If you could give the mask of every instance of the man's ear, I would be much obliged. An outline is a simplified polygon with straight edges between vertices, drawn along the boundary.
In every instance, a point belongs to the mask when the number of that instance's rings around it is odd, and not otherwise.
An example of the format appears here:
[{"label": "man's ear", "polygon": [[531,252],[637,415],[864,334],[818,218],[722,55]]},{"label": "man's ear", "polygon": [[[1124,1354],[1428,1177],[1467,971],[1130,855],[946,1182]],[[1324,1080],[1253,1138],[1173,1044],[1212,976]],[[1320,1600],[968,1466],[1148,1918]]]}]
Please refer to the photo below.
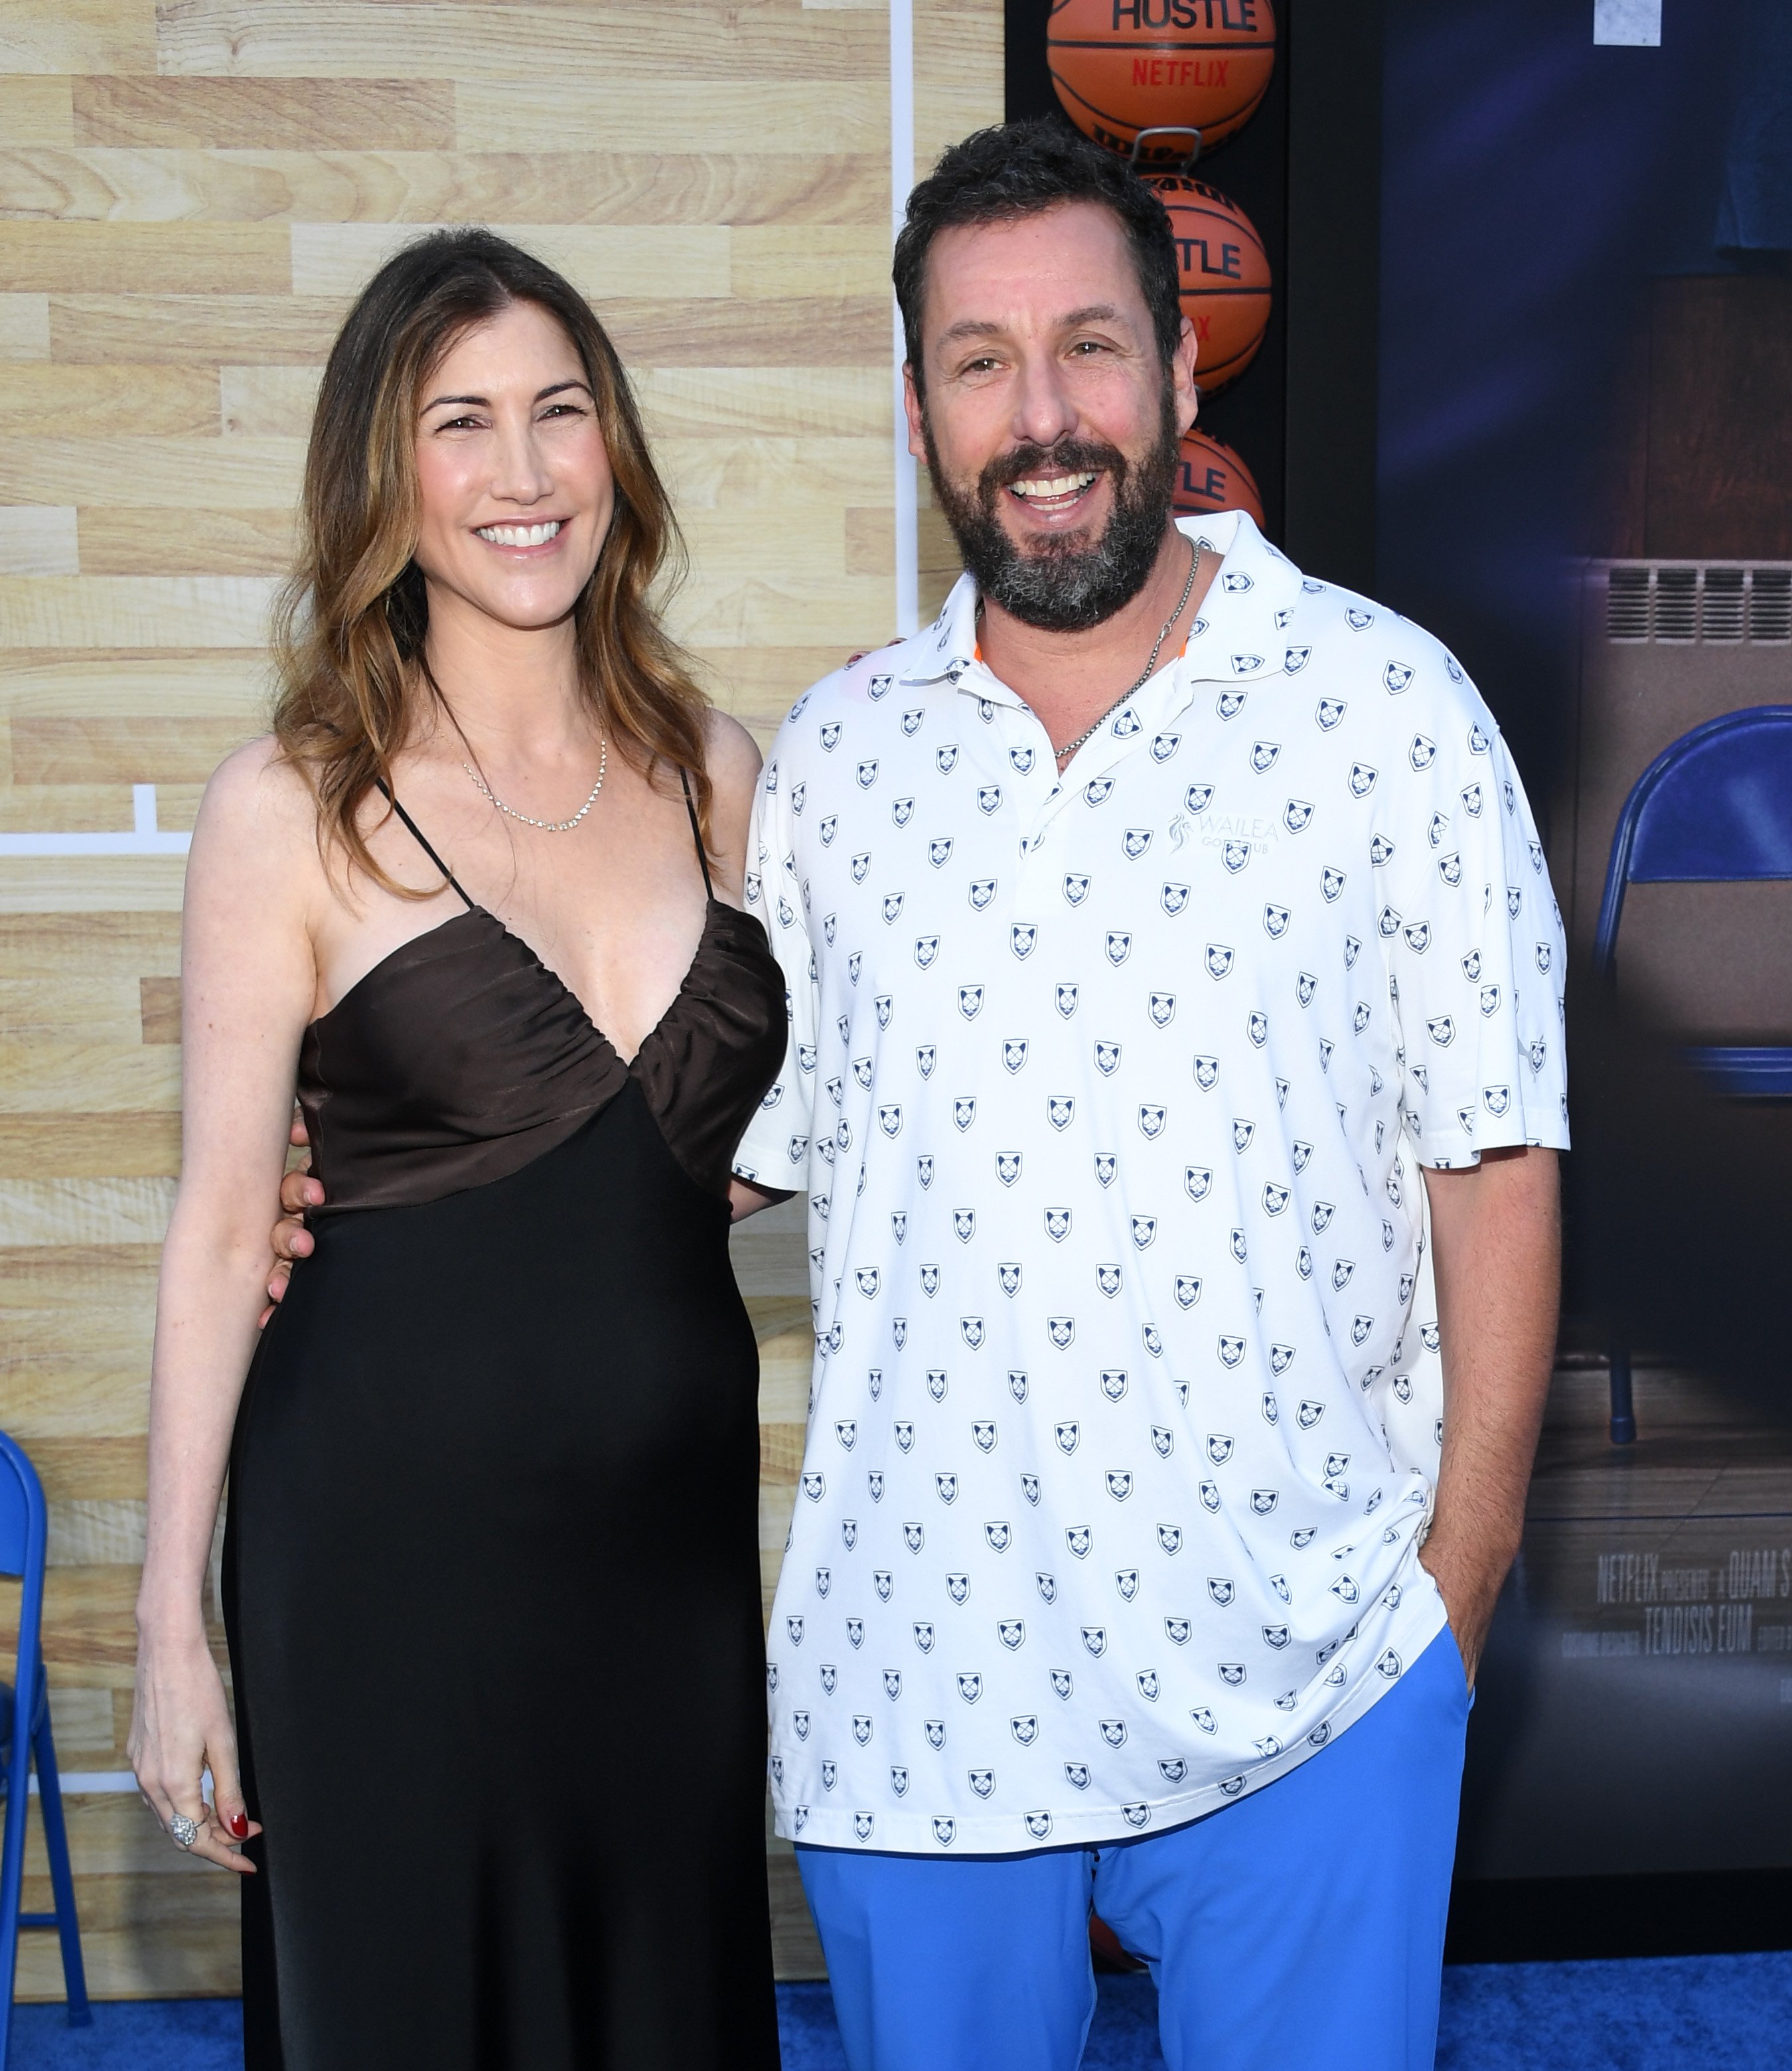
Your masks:
[{"label": "man's ear", "polygon": [[1182,320],[1180,336],[1172,359],[1171,371],[1179,434],[1186,434],[1196,420],[1200,398],[1195,376],[1199,350],[1195,326],[1186,315]]},{"label": "man's ear", "polygon": [[912,456],[925,461],[927,453],[922,427],[923,406],[912,364],[905,361],[902,370],[904,404],[908,427],[908,451]]}]

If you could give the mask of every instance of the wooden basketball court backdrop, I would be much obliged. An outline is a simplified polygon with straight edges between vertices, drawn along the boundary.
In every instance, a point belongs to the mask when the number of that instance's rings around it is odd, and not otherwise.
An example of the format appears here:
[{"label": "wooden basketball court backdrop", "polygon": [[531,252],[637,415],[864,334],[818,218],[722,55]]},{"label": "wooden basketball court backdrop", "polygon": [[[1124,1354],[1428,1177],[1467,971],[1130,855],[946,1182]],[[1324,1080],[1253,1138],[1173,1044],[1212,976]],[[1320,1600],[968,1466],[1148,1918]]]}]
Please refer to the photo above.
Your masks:
[{"label": "wooden basketball court backdrop", "polygon": [[[391,247],[424,225],[480,220],[511,232],[563,268],[593,297],[634,374],[691,545],[693,571],[670,617],[709,668],[717,699],[767,740],[788,703],[817,674],[896,631],[890,247],[892,18],[878,0],[494,4],[484,0],[8,0],[0,37],[0,1419],[37,1460],[51,1502],[47,1646],[91,1983],[103,1995],[231,1991],[236,1983],[234,1884],[179,1858],[122,1778],[133,1647],[131,1611],[143,1533],[143,1433],[157,1253],[178,1166],[178,835],[219,757],[263,726],[264,609],[289,549],[290,517],[318,368],[354,292]],[[788,1208],[745,1228],[736,1248],[762,1347],[761,1541],[768,1606],[800,1458],[810,1347],[801,1222]],[[1001,13],[994,0],[913,0],[914,162],[1002,113]],[[769,1843],[783,1968],[813,1974],[816,1956],[788,1851]],[[956,568],[922,486],[920,609],[930,612]],[[53,1936],[23,1940],[21,1992],[60,1997]],[[48,1904],[42,1847],[33,1846],[25,1903]]]}]

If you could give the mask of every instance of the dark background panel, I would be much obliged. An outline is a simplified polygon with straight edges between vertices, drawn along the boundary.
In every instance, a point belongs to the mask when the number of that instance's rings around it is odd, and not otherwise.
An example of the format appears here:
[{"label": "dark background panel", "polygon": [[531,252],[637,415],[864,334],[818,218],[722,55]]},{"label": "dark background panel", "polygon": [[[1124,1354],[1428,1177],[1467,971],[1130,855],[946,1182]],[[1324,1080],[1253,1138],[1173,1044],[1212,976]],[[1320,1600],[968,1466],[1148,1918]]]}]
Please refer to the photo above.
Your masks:
[{"label": "dark background panel", "polygon": [[1284,9],[1284,48],[1290,104],[1287,136],[1287,265],[1283,302],[1287,330],[1284,391],[1286,548],[1303,569],[1372,596],[1376,593],[1383,6],[1379,0],[1341,6],[1334,0],[1295,0]]},{"label": "dark background panel", "polygon": [[[1792,648],[1654,626],[1646,638],[1610,620],[1603,560],[1765,560],[1792,553],[1784,459],[1792,433],[1792,285],[1762,239],[1778,234],[1751,178],[1765,79],[1792,118],[1792,43],[1760,0],[1667,0],[1660,47],[1595,46],[1589,9],[1543,0],[1388,0],[1383,99],[1377,580],[1383,597],[1445,638],[1488,697],[1548,826],[1552,869],[1584,956],[1618,805],[1651,756],[1696,720],[1792,691]],[[1556,1379],[1522,1555],[1496,1619],[1470,1745],[1452,1946],[1457,1958],[1610,1954],[1783,1944],[1792,1934],[1792,1798],[1784,1778],[1792,1711],[1792,1383],[1776,1321],[1784,1298],[1750,1255],[1786,1226],[1767,1127],[1744,1113],[1708,1111],[1673,1056],[1701,1007],[1635,986],[1645,963],[1620,946],[1626,994],[1610,1011],[1578,965],[1570,990],[1571,1089],[1577,1149],[1569,1162],[1569,1355]],[[1633,916],[1665,968],[1699,971],[1706,1008],[1761,958],[1747,896],[1697,887],[1696,941],[1641,898]],[[1618,1449],[1606,1437],[1604,1350],[1628,1320],[1638,1358],[1640,1440]],[[1783,971],[1766,990],[1753,1007],[1768,1025],[1786,1009]]]},{"label": "dark background panel", "polygon": [[1755,0],[1667,0],[1661,48],[1595,46],[1589,8],[1551,0],[1388,0],[1382,130],[1378,579],[1384,598],[1439,634],[1474,676],[1511,743],[1534,800],[1548,806],[1570,749],[1578,651],[1574,560],[1614,550],[1607,478],[1655,277],[1730,271],[1715,241],[1732,129],[1756,18]]},{"label": "dark background panel", "polygon": [[[1792,642],[1620,626],[1608,613],[1605,560],[1792,561],[1792,9],[1782,0],[1667,0],[1660,47],[1598,47],[1587,0],[1285,0],[1275,94],[1256,122],[1198,169],[1253,215],[1276,267],[1277,322],[1258,363],[1205,416],[1258,474],[1274,536],[1310,572],[1368,590],[1437,633],[1473,674],[1508,737],[1549,838],[1552,868],[1583,950],[1618,801],[1663,741],[1710,712],[1792,699]],[[1792,993],[1758,939],[1760,899],[1701,886],[1637,900],[1620,1009],[1597,1011],[1583,976],[1571,990],[1577,1150],[1569,1161],[1570,1313],[1522,1558],[1501,1605],[1471,1737],[1451,1955],[1472,1960],[1786,1946],[1792,1938],[1792,1370],[1782,1329],[1787,1209],[1777,1148],[1792,1118],[1700,1109],[1673,1052],[1740,983],[1763,1028],[1792,1027]],[[1044,0],[1010,0],[1009,113],[1055,111],[1044,60]],[[1642,1435],[1633,1447],[1609,1445],[1602,1348],[1629,1318]],[[1651,978],[1664,958],[1699,999],[1688,1008]]]}]

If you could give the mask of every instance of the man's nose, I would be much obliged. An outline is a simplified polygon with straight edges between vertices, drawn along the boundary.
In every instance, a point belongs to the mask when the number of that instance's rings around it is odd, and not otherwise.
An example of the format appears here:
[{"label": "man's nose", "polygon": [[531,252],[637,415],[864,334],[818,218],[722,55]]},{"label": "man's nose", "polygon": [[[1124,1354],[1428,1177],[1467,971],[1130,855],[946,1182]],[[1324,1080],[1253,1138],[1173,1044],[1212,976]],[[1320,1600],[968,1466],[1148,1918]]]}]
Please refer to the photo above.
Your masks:
[{"label": "man's nose", "polygon": [[1053,355],[1048,354],[1027,357],[1020,367],[1011,429],[1015,438],[1048,448],[1076,431],[1079,416]]}]

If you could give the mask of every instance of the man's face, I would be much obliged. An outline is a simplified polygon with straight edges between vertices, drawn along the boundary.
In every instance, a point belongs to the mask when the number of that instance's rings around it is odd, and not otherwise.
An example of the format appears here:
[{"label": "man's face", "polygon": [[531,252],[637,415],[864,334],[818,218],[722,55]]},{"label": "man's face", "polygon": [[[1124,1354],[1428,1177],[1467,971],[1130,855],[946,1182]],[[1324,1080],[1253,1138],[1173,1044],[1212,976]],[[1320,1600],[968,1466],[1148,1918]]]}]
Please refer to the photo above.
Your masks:
[{"label": "man's face", "polygon": [[927,460],[939,499],[969,568],[985,596],[1027,623],[1056,632],[1085,629],[1112,615],[1139,592],[1154,564],[1168,517],[1178,441],[1195,416],[1193,330],[1187,322],[1171,368],[1165,370],[1124,229],[1108,207],[1079,201],[1007,223],[945,230],[928,252],[921,328],[925,404],[906,376],[911,451]]}]

